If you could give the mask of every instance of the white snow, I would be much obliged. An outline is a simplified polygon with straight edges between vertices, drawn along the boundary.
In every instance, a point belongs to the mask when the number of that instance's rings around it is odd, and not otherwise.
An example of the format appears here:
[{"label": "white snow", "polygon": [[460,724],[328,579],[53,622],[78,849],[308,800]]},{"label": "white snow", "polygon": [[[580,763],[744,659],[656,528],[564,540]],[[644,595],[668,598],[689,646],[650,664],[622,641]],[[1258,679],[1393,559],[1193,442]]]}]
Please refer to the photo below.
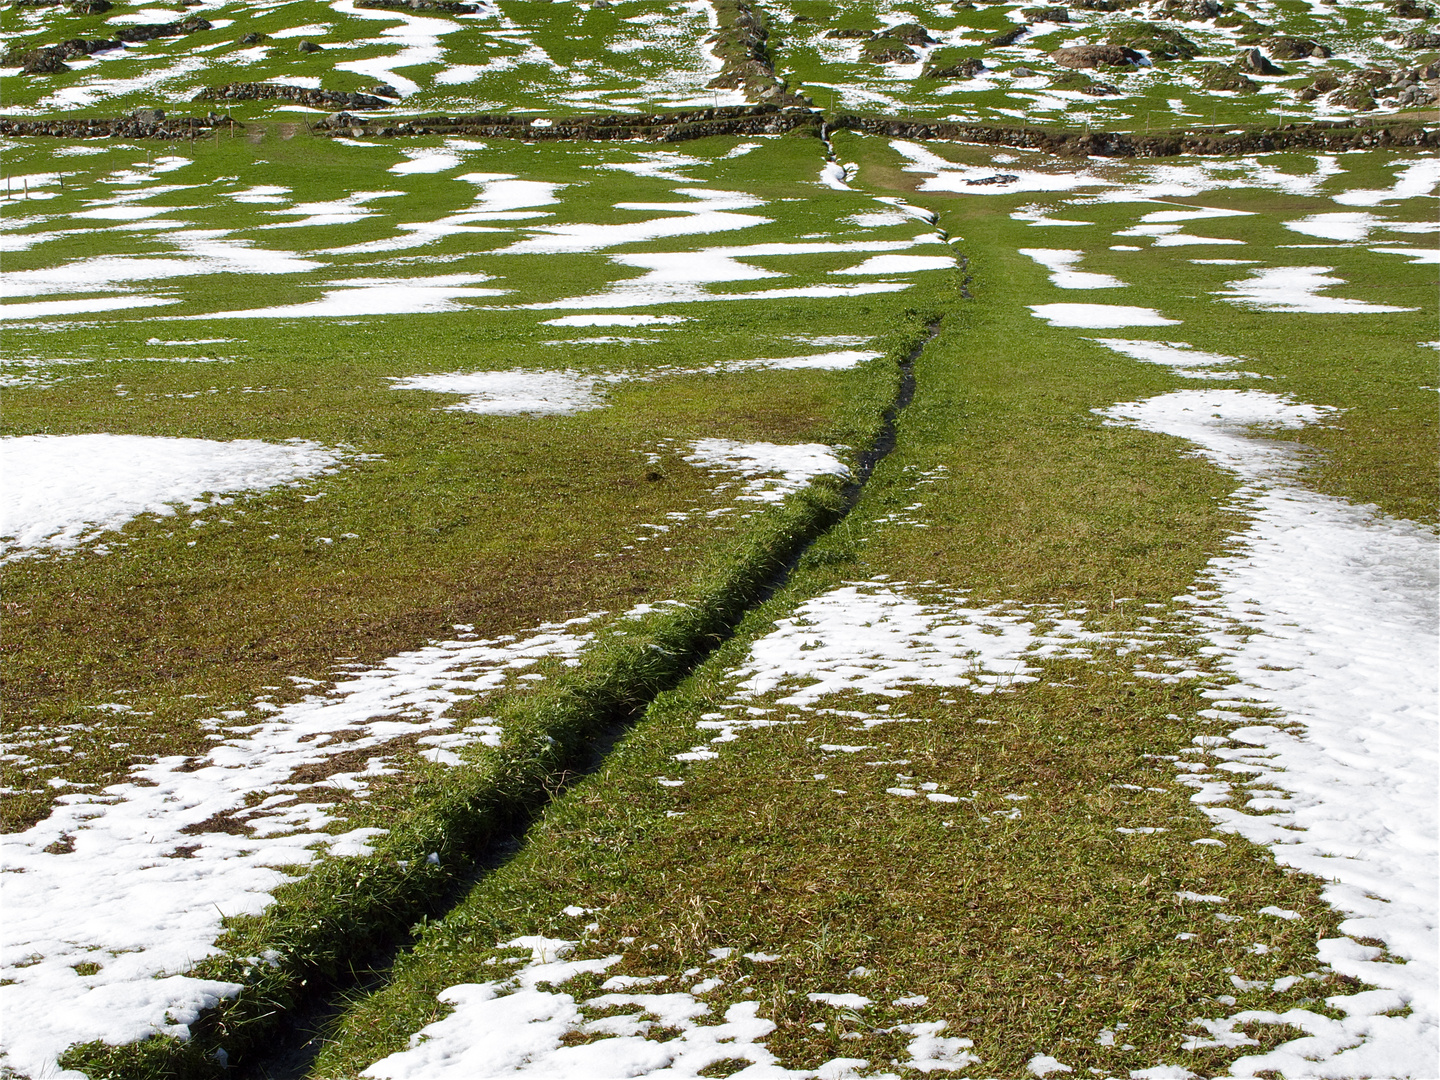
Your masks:
[{"label": "white snow", "polygon": [[572,371],[554,371],[518,369],[509,371],[468,372],[418,375],[394,379],[394,389],[420,389],[438,393],[467,395],[465,400],[448,406],[450,410],[496,415],[547,414],[564,415],[603,407],[604,399],[597,386],[601,379]]},{"label": "white snow", "polygon": [[[1249,1039],[1234,1028],[1249,1021],[1292,1024],[1308,1035],[1236,1062],[1234,1076],[1272,1069],[1288,1076],[1429,1078],[1440,1074],[1440,995],[1437,851],[1437,645],[1437,539],[1432,531],[1300,486],[1288,448],[1250,435],[1252,425],[1293,427],[1318,421],[1325,411],[1263,392],[1190,390],[1106,409],[1112,420],[1189,439],[1208,458],[1245,481],[1236,501],[1253,519],[1234,553],[1214,559],[1190,600],[1237,682],[1209,692],[1210,696],[1274,708],[1278,720],[1250,722],[1208,750],[1226,766],[1241,768],[1248,812],[1221,805],[1204,789],[1234,782],[1235,772],[1192,777],[1196,802],[1221,828],[1270,847],[1279,862],[1319,876],[1328,902],[1347,916],[1340,937],[1319,942],[1320,958],[1334,969],[1380,989],[1327,999],[1346,1016],[1338,1020],[1298,1008],[1283,1013],[1249,1012],[1204,1024],[1216,1039]],[[1353,940],[1363,936],[1384,942],[1391,959]]]},{"label": "white snow", "polygon": [[[200,1010],[239,989],[235,985],[191,978],[184,973],[214,950],[225,916],[262,913],[271,903],[271,892],[328,845],[333,855],[361,855],[381,829],[359,829],[338,835],[323,831],[337,819],[325,803],[301,802],[297,793],[317,785],[365,795],[367,778],[384,774],[389,741],[420,734],[425,756],[444,765],[459,762],[453,751],[468,744],[498,745],[500,727],[485,716],[460,729],[443,714],[455,702],[494,689],[547,656],[572,663],[592,638],[582,617],[493,640],[445,641],[396,656],[286,707],[255,706],[269,718],[234,729],[201,760],[169,756],[134,768],[132,780],[94,792],[61,795],[51,816],[24,832],[7,836],[0,865],[0,960],[13,982],[0,986],[0,1009],[6,1018],[5,1064],[24,1073],[80,1080],[80,1072],[59,1072],[54,1060],[69,1044],[96,1039],[127,1043],[159,1031],[184,1036]],[[328,760],[357,750],[374,752],[366,767],[346,772]],[[213,822],[217,815],[233,818],[252,832],[232,834]],[[322,781],[295,773],[306,766],[330,774]],[[83,976],[74,969],[80,963],[97,963],[99,972]],[[268,797],[247,809],[247,797],[258,791]]]},{"label": "white snow", "polygon": [[463,299],[503,296],[508,290],[476,287],[476,283],[490,280],[490,276],[482,273],[408,278],[360,278],[325,282],[326,290],[320,299],[257,309],[225,311],[173,318],[182,319],[258,318],[336,318],[381,315],[446,312],[467,310],[467,305],[456,301]]},{"label": "white snow", "polygon": [[1293,231],[1322,238],[1345,241],[1363,241],[1371,231],[1385,223],[1385,219],[1366,212],[1333,212],[1310,215],[1301,219],[1283,222],[1284,227]]},{"label": "white snow", "polygon": [[1018,249],[1019,254],[1027,256],[1050,271],[1050,280],[1057,287],[1067,289],[1092,289],[1126,287],[1127,283],[1107,274],[1077,271],[1071,268],[1085,255],[1083,251],[1064,249]]},{"label": "white snow", "polygon": [[[714,438],[696,440],[685,460],[699,467],[737,474],[744,479],[737,500],[774,503],[805,486],[817,477],[827,475],[845,478],[850,476],[849,468],[836,457],[832,448],[821,444],[796,444],[782,445],[762,442],[746,443]],[[732,485],[726,484],[718,490],[726,490]]]},{"label": "white snow", "polygon": [[461,155],[452,150],[429,148],[414,148],[401,151],[407,159],[389,168],[389,172],[398,175],[429,174],[442,172],[459,167],[462,161]]},{"label": "white snow", "polygon": [[334,471],[343,460],[342,452],[301,440],[278,444],[253,440],[215,441],[211,440],[97,433],[65,436],[35,435],[0,439],[0,471],[5,477],[0,503],[0,563],[44,551],[74,548],[106,531],[117,530],[140,514],[171,515],[178,505],[195,511],[204,505],[200,499],[203,494],[261,490]]},{"label": "white snow", "polygon": [[[1334,201],[1342,205],[1357,206],[1377,206],[1389,201],[1422,197],[1430,194],[1440,182],[1440,160],[1430,157],[1402,165],[1394,183],[1390,189],[1358,189],[1340,193],[1333,196]],[[1395,163],[1402,164],[1402,158]]]},{"label": "white snow", "polygon": [[1242,362],[1240,358],[1193,349],[1188,343],[1180,342],[1101,338],[1094,338],[1097,343],[1128,357],[1145,362],[1169,366],[1174,373],[1195,379],[1222,379],[1239,377],[1239,372],[1217,372],[1206,365],[1227,366]]},{"label": "white snow", "polygon": [[1365,301],[1320,295],[1320,290],[1346,283],[1341,279],[1330,275],[1331,267],[1302,266],[1298,267],[1269,267],[1252,270],[1250,278],[1226,282],[1226,288],[1216,294],[1237,305],[1264,311],[1292,313],[1362,313],[1373,314],[1412,311],[1416,308],[1372,303]]},{"label": "white snow", "polygon": [[801,604],[792,617],[777,621],[775,630],[753,644],[743,664],[733,673],[743,698],[785,689],[779,703],[806,707],[827,696],[844,692],[899,697],[909,693],[909,686],[954,686],[985,694],[1036,678],[1022,656],[1034,644],[1032,623],[994,610],[968,608],[955,596],[920,601],[905,594],[894,584],[852,583]]},{"label": "white snow", "polygon": [[861,263],[851,267],[833,271],[836,275],[873,275],[904,273],[933,270],[953,269],[956,264],[953,256],[885,255],[873,256]]},{"label": "white snow", "polygon": [[1052,326],[1103,329],[1137,326],[1177,325],[1180,321],[1166,318],[1154,309],[1130,306],[1074,303],[1057,303],[1042,305],[1029,305],[1035,317],[1047,320]]},{"label": "white snow", "polygon": [[[764,1080],[844,1080],[869,1063],[857,1058],[834,1058],[814,1069],[785,1069],[763,1043],[777,1025],[759,1016],[758,1001],[740,1001],[720,1014],[700,997],[722,983],[713,977],[693,985],[688,992],[636,993],[624,991],[670,979],[669,975],[612,978],[603,985],[615,989],[584,1000],[565,990],[565,984],[582,973],[603,973],[623,959],[617,954],[583,960],[566,959],[580,946],[576,941],[525,935],[500,946],[528,951],[531,955],[511,977],[449,987],[437,997],[455,1010],[412,1036],[410,1046],[371,1065],[360,1074],[373,1080],[476,1080],[497,1077],[616,1080],[623,1077],[698,1078],[712,1064],[734,1058],[750,1063],[734,1076]],[[942,1037],[945,1021],[897,1025],[893,1030],[909,1036],[908,1060],[896,1064],[924,1073],[962,1069],[978,1060],[970,1051],[972,1040]],[[838,1005],[869,1000],[853,994],[810,994],[808,998]],[[606,1036],[567,1047],[562,1040],[572,1033]],[[678,1032],[667,1038],[646,1037],[656,1027]],[[899,1080],[897,1072],[874,1073],[875,1080]],[[625,1011],[596,1017],[594,1012],[619,1008]]]}]

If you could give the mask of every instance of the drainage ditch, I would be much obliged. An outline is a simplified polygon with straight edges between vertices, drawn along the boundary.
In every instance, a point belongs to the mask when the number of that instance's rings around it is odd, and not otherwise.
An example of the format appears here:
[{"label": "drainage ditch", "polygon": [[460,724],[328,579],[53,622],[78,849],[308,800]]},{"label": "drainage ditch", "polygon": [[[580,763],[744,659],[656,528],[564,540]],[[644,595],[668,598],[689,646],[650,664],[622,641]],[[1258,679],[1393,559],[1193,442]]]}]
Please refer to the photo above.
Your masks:
[{"label": "drainage ditch", "polygon": [[70,1049],[60,1063],[96,1078],[189,1078],[231,1076],[284,1080],[303,1076],[320,1048],[325,1027],[355,995],[378,987],[419,921],[442,917],[481,877],[507,862],[522,847],[527,830],[548,804],[597,768],[658,694],[679,684],[734,632],[745,615],[781,589],[805,552],[855,508],[877,465],[895,449],[900,415],[915,395],[914,365],[939,329],[939,317],[931,319],[899,362],[900,383],[872,445],[859,454],[851,481],[837,492],[801,492],[717,578],[698,601],[657,625],[645,642],[623,646],[601,667],[520,706],[508,723],[493,771],[471,774],[396,824],[370,857],[321,863],[302,883],[281,890],[264,918],[232,932],[224,955],[201,962],[194,976],[241,985],[239,993],[201,1014],[186,1041],[163,1035],[120,1047],[91,1043]]}]

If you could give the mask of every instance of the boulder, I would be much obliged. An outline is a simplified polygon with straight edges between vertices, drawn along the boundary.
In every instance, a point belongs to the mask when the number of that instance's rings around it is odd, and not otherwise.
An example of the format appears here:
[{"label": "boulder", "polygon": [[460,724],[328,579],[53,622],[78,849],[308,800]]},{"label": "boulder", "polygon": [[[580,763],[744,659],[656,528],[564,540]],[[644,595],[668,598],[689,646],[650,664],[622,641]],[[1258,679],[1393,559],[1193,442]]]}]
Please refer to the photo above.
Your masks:
[{"label": "boulder", "polygon": [[875,36],[875,31],[855,28],[838,28],[829,31],[824,35],[827,39],[842,40],[869,40]]},{"label": "boulder", "polygon": [[1390,8],[1391,12],[1399,17],[1421,20],[1432,18],[1435,12],[1432,7],[1418,3],[1413,0],[1397,0]]},{"label": "boulder", "polygon": [[1414,50],[1428,50],[1440,48],[1440,34],[1419,29],[1404,33],[1401,38],[1401,47]]},{"label": "boulder", "polygon": [[163,109],[155,108],[147,108],[134,111],[131,116],[136,122],[148,126],[156,126],[165,119],[166,114]]},{"label": "boulder", "polygon": [[1266,38],[1263,44],[1275,60],[1294,60],[1310,57],[1327,58],[1332,55],[1331,50],[1312,39],[1282,36]]},{"label": "boulder", "polygon": [[930,58],[922,72],[922,77],[937,79],[962,80],[972,79],[977,74],[985,69],[985,64],[977,57],[955,55],[952,50],[937,50]]},{"label": "boulder", "polygon": [[910,46],[922,46],[936,43],[932,37],[922,25],[915,23],[906,23],[890,27],[878,36],[898,41]]},{"label": "boulder", "polygon": [[307,40],[301,40],[297,46],[297,51],[301,53],[317,53],[322,51],[322,47],[314,42]]},{"label": "boulder", "polygon": [[1012,45],[1029,30],[1029,25],[1021,25],[993,36],[986,41],[987,47],[1006,47]]},{"label": "boulder", "polygon": [[27,56],[21,67],[21,73],[30,75],[63,73],[72,70],[59,54],[50,50],[39,50]]},{"label": "boulder", "polygon": [[1068,8],[1061,6],[1024,8],[1021,12],[1029,23],[1043,23],[1047,22],[1060,23],[1070,23]]},{"label": "boulder", "polygon": [[266,35],[256,32],[252,32],[246,34],[239,39],[240,44],[247,45],[252,45],[260,43],[268,39]]},{"label": "boulder", "polygon": [[1081,45],[1057,49],[1049,54],[1053,61],[1063,67],[1082,69],[1103,67],[1124,68],[1132,68],[1144,58],[1132,48],[1110,44],[1101,45]]},{"label": "boulder", "polygon": [[1236,63],[1238,70],[1251,74],[1257,74],[1263,76],[1278,76],[1287,74],[1284,70],[1274,65],[1259,49],[1250,49],[1240,55]]}]

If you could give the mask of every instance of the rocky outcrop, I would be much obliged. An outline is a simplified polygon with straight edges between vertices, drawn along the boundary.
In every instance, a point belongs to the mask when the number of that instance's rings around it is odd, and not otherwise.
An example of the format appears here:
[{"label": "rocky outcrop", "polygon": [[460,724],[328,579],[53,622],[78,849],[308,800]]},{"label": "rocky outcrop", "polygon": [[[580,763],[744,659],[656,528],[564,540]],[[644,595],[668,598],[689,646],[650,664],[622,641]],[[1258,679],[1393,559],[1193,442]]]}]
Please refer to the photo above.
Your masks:
[{"label": "rocky outcrop", "polygon": [[1431,6],[1418,3],[1413,0],[1397,0],[1389,9],[1397,17],[1423,20],[1434,17],[1434,10]]},{"label": "rocky outcrop", "polygon": [[925,78],[948,80],[965,80],[974,78],[978,73],[986,69],[984,62],[976,57],[964,55],[953,49],[940,49],[931,55],[921,74]]},{"label": "rocky outcrop", "polygon": [[1308,101],[1328,92],[1327,103],[1364,112],[1372,110],[1383,104],[1393,108],[1416,108],[1433,106],[1440,98],[1440,86],[1435,85],[1440,76],[1440,62],[1433,62],[1416,68],[1395,70],[1369,69],[1353,72],[1340,81],[1332,75],[1322,83],[1322,77],[1300,92],[1300,99]]},{"label": "rocky outcrop", "polygon": [[1164,16],[1182,21],[1209,21],[1218,18],[1224,10],[1221,4],[1215,0],[1166,0],[1157,11]]},{"label": "rocky outcrop", "polygon": [[107,39],[73,39],[56,45],[46,46],[37,49],[21,50],[11,49],[0,62],[8,66],[19,66],[24,74],[49,74],[71,70],[66,60],[123,47],[120,41]]},{"label": "rocky outcrop", "polygon": [[722,63],[722,72],[707,84],[711,89],[741,89],[750,100],[781,105],[809,105],[804,98],[789,93],[785,82],[776,75],[768,49],[769,30],[763,10],[746,0],[718,0],[715,6],[720,28],[706,40],[713,53]]},{"label": "rocky outcrop", "polygon": [[1235,63],[1236,69],[1245,73],[1266,76],[1284,76],[1286,72],[1272,63],[1259,49],[1250,49],[1239,56]]},{"label": "rocky outcrop", "polygon": [[1096,97],[1103,96],[1118,95],[1121,91],[1113,85],[1098,81],[1078,70],[1070,70],[1059,74],[1051,81],[1051,87],[1055,89],[1073,91]]},{"label": "rocky outcrop", "polygon": [[1070,20],[1068,8],[1061,6],[1022,8],[1022,14],[1029,24],[1049,22],[1069,24]]},{"label": "rocky outcrop", "polygon": [[1226,65],[1212,64],[1203,68],[1199,73],[1201,88],[1210,90],[1232,91],[1238,93],[1256,93],[1260,87],[1242,71],[1237,64]]},{"label": "rocky outcrop", "polygon": [[1148,54],[1150,60],[1157,63],[1178,60],[1191,60],[1200,53],[1200,46],[1172,27],[1146,22],[1121,24],[1110,34],[1110,43]]},{"label": "rocky outcrop", "polygon": [[1105,67],[1125,69],[1132,69],[1144,59],[1141,54],[1128,47],[1111,44],[1096,45],[1080,45],[1058,49],[1048,54],[1055,63],[1063,67],[1082,69]]},{"label": "rocky outcrop", "polygon": [[182,21],[159,24],[138,24],[122,28],[116,31],[116,38],[125,43],[142,43],[161,38],[183,36],[212,29],[212,24],[206,20],[197,16]]},{"label": "rocky outcrop", "polygon": [[1401,46],[1406,49],[1417,50],[1428,50],[1440,48],[1440,33],[1421,30],[1413,30],[1403,34],[1400,39]]},{"label": "rocky outcrop", "polygon": [[985,41],[986,47],[1006,47],[1012,45],[1031,29],[1028,25],[1019,25],[1012,29],[993,36]]},{"label": "rocky outcrop", "polygon": [[292,85],[268,83],[234,83],[206,89],[193,96],[192,101],[282,100],[313,107],[337,110],[367,110],[391,107],[394,103],[372,95],[310,88]]},{"label": "rocky outcrop", "polygon": [[1329,58],[1332,54],[1330,49],[1312,39],[1282,36],[1266,38],[1262,43],[1271,56],[1278,60],[1293,60],[1311,57],[1320,58]]}]

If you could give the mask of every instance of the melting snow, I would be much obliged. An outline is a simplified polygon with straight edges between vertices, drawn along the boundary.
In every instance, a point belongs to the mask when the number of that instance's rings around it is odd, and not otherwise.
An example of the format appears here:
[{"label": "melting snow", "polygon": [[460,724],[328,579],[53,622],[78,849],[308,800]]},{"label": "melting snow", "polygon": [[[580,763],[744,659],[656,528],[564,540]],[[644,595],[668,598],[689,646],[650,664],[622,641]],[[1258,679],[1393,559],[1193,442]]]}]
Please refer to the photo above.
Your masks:
[{"label": "melting snow", "polygon": [[[1278,861],[1321,877],[1327,901],[1348,917],[1341,927],[1347,937],[1320,941],[1320,958],[1338,971],[1381,989],[1328,999],[1346,1015],[1340,1020],[1297,1008],[1282,1014],[1252,1012],[1205,1024],[1219,1038],[1247,1021],[1292,1024],[1308,1036],[1235,1062],[1236,1076],[1274,1069],[1284,1075],[1422,1077],[1440,1076],[1440,972],[1437,967],[1437,725],[1437,541],[1432,531],[1299,486],[1288,447],[1247,435],[1253,425],[1293,427],[1317,421],[1325,410],[1259,391],[1179,391],[1105,411],[1113,420],[1189,439],[1210,459],[1246,481],[1237,498],[1254,519],[1236,553],[1214,559],[1193,601],[1237,681],[1210,695],[1274,708],[1287,728],[1261,721],[1232,732],[1233,746],[1212,746],[1211,753],[1253,775],[1246,785],[1253,814],[1213,804],[1203,790],[1194,798],[1222,828],[1271,847]],[[1388,962],[1353,938],[1382,940],[1395,962]]]},{"label": "melting snow", "polygon": [[118,530],[139,514],[171,515],[177,505],[198,511],[202,494],[264,489],[333,471],[342,462],[342,453],[301,439],[279,445],[255,440],[219,441],[134,435],[86,434],[61,436],[37,435],[0,439],[0,468],[7,480],[0,490],[0,561],[8,561],[41,551],[74,548],[108,530]]}]

